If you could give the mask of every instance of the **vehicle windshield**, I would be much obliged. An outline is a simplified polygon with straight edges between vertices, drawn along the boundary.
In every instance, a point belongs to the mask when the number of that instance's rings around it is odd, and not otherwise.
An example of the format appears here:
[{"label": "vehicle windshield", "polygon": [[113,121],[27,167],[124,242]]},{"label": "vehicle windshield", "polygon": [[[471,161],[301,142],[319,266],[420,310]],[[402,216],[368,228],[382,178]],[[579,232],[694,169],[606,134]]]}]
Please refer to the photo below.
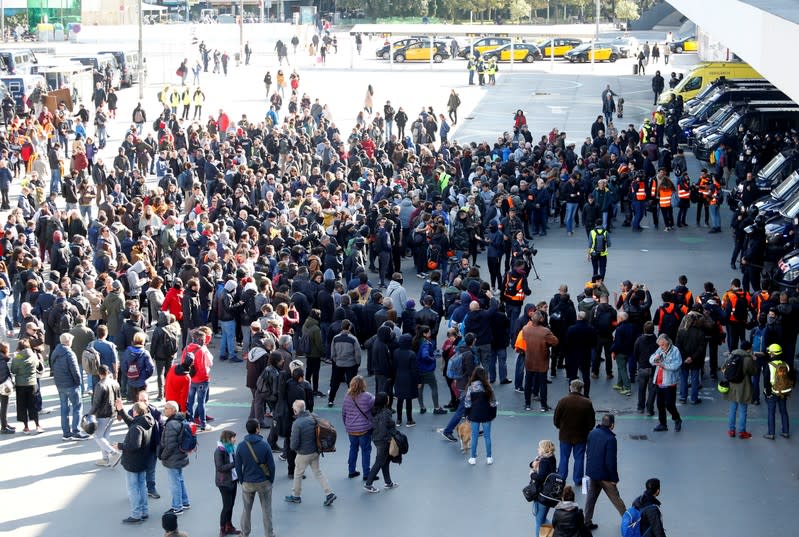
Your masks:
[{"label": "vehicle windshield", "polygon": [[786,160],[785,156],[781,153],[779,153],[767,163],[767,165],[759,171],[757,175],[764,177],[768,177],[773,174],[776,170],[780,169],[783,164]]},{"label": "vehicle windshield", "polygon": [[708,119],[706,123],[713,124],[717,124],[724,120],[734,110],[730,107],[723,107],[715,111]]},{"label": "vehicle windshield", "polygon": [[719,130],[724,133],[730,134],[734,132],[737,126],[741,119],[741,115],[737,113],[733,113],[722,125]]},{"label": "vehicle windshield", "polygon": [[[784,197],[794,188],[796,184],[799,179],[799,171],[794,171],[792,174],[779,184],[776,188],[772,190],[772,197],[779,199]],[[784,159],[781,161],[784,162]]]},{"label": "vehicle windshield", "polygon": [[799,213],[799,193],[797,193],[788,200],[780,211],[780,214],[785,217],[792,219]]}]

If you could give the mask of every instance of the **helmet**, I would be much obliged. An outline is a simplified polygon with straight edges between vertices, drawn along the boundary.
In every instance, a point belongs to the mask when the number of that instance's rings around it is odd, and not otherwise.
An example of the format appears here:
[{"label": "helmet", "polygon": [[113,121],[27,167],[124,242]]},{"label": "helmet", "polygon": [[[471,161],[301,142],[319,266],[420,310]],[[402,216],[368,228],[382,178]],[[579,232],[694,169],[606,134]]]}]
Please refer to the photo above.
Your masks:
[{"label": "helmet", "polygon": [[770,345],[769,345],[767,349],[768,353],[772,355],[778,356],[782,354],[782,349],[780,345],[775,343]]},{"label": "helmet", "polygon": [[87,414],[82,417],[80,425],[81,428],[86,434],[91,435],[95,433],[97,428],[97,421],[95,416]]},{"label": "helmet", "polygon": [[722,380],[718,382],[717,387],[718,391],[723,394],[729,392],[730,388],[729,382],[726,381],[726,380]]},{"label": "helmet", "polygon": [[436,270],[438,267],[438,262],[432,259],[427,261],[427,268],[430,270]]}]

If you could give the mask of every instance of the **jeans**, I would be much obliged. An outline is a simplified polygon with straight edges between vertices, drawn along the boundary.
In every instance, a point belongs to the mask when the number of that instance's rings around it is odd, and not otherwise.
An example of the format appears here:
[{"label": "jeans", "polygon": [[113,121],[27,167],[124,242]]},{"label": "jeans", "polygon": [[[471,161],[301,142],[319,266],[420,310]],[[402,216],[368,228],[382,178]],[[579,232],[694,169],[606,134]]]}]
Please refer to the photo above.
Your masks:
[{"label": "jeans", "polygon": [[643,368],[638,370],[637,374],[638,390],[638,397],[637,410],[642,411],[645,409],[650,412],[654,412],[654,403],[656,395],[656,388],[652,383],[652,368]]},{"label": "jeans", "polygon": [[97,427],[95,435],[95,441],[100,449],[102,455],[102,459],[107,461],[111,457],[109,456],[117,451],[110,442],[110,435],[113,422],[113,418],[97,418]]},{"label": "jeans", "polygon": [[258,494],[262,512],[264,531],[265,537],[274,537],[275,535],[272,523],[272,483],[268,480],[255,483],[243,482],[241,486],[243,505],[240,528],[243,536],[248,536],[251,532],[251,514],[252,508],[256,494]]},{"label": "jeans", "polygon": [[236,358],[235,349],[235,343],[236,323],[234,319],[229,321],[222,321],[220,322],[222,333],[222,337],[219,354],[220,359]]},{"label": "jeans", "polygon": [[632,204],[633,211],[632,228],[634,230],[641,230],[640,224],[643,217],[645,213],[646,207],[646,201],[633,201]]},{"label": "jeans", "polygon": [[497,380],[497,364],[499,371],[499,380],[503,380],[507,379],[507,349],[504,347],[500,349],[492,349],[489,356],[488,369],[490,382],[492,383]]},{"label": "jeans", "polygon": [[182,468],[167,468],[167,472],[169,477],[172,500],[172,508],[176,510],[181,509],[183,505],[189,505],[190,503],[183,477]]},{"label": "jeans", "polygon": [[615,359],[617,366],[618,382],[616,384],[625,390],[631,390],[631,382],[628,373],[628,364],[627,366],[628,356],[621,354],[617,354]]},{"label": "jeans", "polygon": [[465,393],[462,392],[459,401],[458,406],[449,422],[445,428],[443,432],[447,434],[452,434],[455,428],[458,424],[463,416],[465,408],[464,404],[465,398]]},{"label": "jeans", "polygon": [[155,478],[155,474],[157,462],[157,457],[155,451],[151,451],[149,455],[148,466],[146,472],[146,481],[147,491],[151,493],[157,492]]},{"label": "jeans", "polygon": [[787,409],[787,398],[779,397],[774,395],[765,397],[768,410],[768,435],[774,435],[776,430],[775,426],[776,410],[779,409],[781,420],[781,432],[784,434],[789,434],[789,421]]},{"label": "jeans", "polygon": [[[192,383],[189,390],[189,396],[187,410],[191,417],[198,417],[200,421],[200,426],[204,428],[206,424],[205,404],[206,400],[206,392],[208,391],[209,383],[207,382],[196,383]],[[195,397],[197,400],[197,406],[195,411]]]},{"label": "jeans", "polygon": [[419,403],[420,410],[426,408],[424,404],[424,386],[429,386],[432,393],[433,408],[436,409],[440,408],[439,401],[437,383],[435,375],[435,370],[427,372],[420,373]]},{"label": "jeans", "polygon": [[[746,432],[746,426],[748,407],[747,403],[739,403],[732,400],[729,405],[728,422],[728,430],[742,432]],[[736,429],[736,413],[738,417],[738,426]],[[741,413],[737,413],[739,409]]]},{"label": "jeans", "polygon": [[691,389],[690,392],[690,399],[692,403],[696,403],[699,399],[698,393],[701,384],[700,375],[700,370],[683,366],[680,370],[681,380],[679,394],[679,398],[682,400],[686,400],[688,395],[688,379],[690,374]]},{"label": "jeans", "polygon": [[372,443],[372,432],[371,430],[363,434],[359,435],[349,434],[349,441],[348,470],[350,474],[355,473],[359,449],[361,453],[361,458],[362,474],[364,477],[368,476],[370,470],[370,466]]},{"label": "jeans", "polygon": [[566,216],[565,214],[566,222],[567,232],[573,233],[574,223],[574,219],[577,209],[578,205],[575,203],[567,203],[566,206]]},{"label": "jeans", "polygon": [[60,196],[61,194],[61,176],[60,169],[57,167],[51,170],[50,194],[55,193]]},{"label": "jeans", "polygon": [[[68,437],[77,435],[79,432],[79,426],[82,408],[81,395],[80,386],[70,388],[58,388],[60,403],[61,425],[63,436]],[[69,417],[70,409],[72,421],[70,429]]]},{"label": "jeans", "polygon": [[477,454],[477,446],[479,438],[479,429],[482,427],[486,451],[486,457],[492,457],[491,425],[491,421],[487,422],[472,422],[471,453],[471,458],[476,458]]},{"label": "jeans", "polygon": [[393,132],[392,127],[393,129],[393,120],[387,120],[385,121],[386,133],[386,139],[390,140],[391,137]]},{"label": "jeans", "polygon": [[676,386],[656,386],[657,394],[658,419],[660,424],[665,426],[667,423],[667,417],[666,415],[667,409],[671,416],[674,422],[681,422],[681,417],[676,407]]},{"label": "jeans", "polygon": [[517,353],[515,364],[514,387],[518,390],[524,390],[524,381],[525,369],[524,365],[525,361],[525,353]]},{"label": "jeans", "polygon": [[581,485],[584,474],[585,459],[586,443],[580,443],[574,444],[562,441],[560,441],[560,460],[558,472],[565,480],[568,476],[569,462],[569,458],[572,453],[574,454],[574,482],[576,487]]},{"label": "jeans", "polygon": [[539,502],[535,501],[533,504],[532,508],[536,526],[535,535],[540,535],[540,529],[542,525],[546,523],[546,518],[548,514],[550,508]]},{"label": "jeans", "polygon": [[97,135],[99,148],[102,149],[106,146],[106,136],[107,132],[105,126],[97,126]]},{"label": "jeans", "polygon": [[710,205],[710,212],[711,224],[713,228],[720,229],[721,227],[721,222],[720,209],[718,204]]},{"label": "jeans", "polygon": [[383,479],[385,484],[393,483],[390,474],[390,468],[389,445],[389,441],[385,441],[375,445],[376,449],[376,457],[366,480],[366,485],[371,486],[377,477],[378,472],[382,472]]},{"label": "jeans", "polygon": [[131,512],[130,516],[137,519],[141,519],[145,516],[149,516],[146,483],[146,472],[126,472],[126,478],[128,495],[131,507]]}]

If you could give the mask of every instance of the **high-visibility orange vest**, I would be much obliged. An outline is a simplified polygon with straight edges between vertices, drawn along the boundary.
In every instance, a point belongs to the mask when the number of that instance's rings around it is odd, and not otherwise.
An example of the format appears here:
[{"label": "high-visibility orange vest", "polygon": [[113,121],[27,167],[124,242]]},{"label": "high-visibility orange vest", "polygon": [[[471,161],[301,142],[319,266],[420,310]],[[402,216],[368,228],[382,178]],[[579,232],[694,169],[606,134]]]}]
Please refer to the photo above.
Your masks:
[{"label": "high-visibility orange vest", "polygon": [[684,187],[682,182],[678,184],[678,188],[677,190],[679,199],[690,199],[690,188],[688,187]]},{"label": "high-visibility orange vest", "polygon": [[650,197],[654,200],[657,196],[657,181],[653,178],[650,182]]},{"label": "high-visibility orange vest", "polygon": [[707,197],[709,194],[709,182],[708,178],[704,177],[700,177],[698,184],[698,188],[703,197]]},{"label": "high-visibility orange vest", "polygon": [[659,187],[659,206],[663,208],[671,207],[672,193],[672,189],[665,187]]},{"label": "high-visibility orange vest", "polygon": [[644,201],[647,199],[646,188],[646,184],[642,181],[638,181],[637,185],[637,189],[635,195],[637,201]]}]

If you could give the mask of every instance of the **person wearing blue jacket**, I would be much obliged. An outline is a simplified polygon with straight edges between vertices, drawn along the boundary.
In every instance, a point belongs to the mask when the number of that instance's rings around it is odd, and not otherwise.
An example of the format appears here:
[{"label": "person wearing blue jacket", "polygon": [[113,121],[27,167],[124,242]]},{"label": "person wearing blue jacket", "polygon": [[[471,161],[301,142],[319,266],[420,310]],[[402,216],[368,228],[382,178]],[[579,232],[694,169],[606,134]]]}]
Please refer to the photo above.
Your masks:
[{"label": "person wearing blue jacket", "polygon": [[235,471],[238,480],[241,484],[243,505],[240,528],[243,535],[251,535],[251,513],[256,493],[261,505],[265,537],[274,537],[275,533],[272,524],[272,489],[275,473],[275,464],[271,448],[260,433],[260,426],[257,419],[249,419],[246,424],[247,435],[237,447],[234,455]]},{"label": "person wearing blue jacket", "polygon": [[536,188],[534,192],[535,199],[534,203],[533,222],[533,235],[547,236],[547,225],[549,214],[549,209],[551,198],[551,193],[544,180],[539,178],[536,182]]},{"label": "person wearing blue jacket", "polygon": [[628,371],[628,361],[630,357],[634,355],[634,347],[637,339],[641,332],[638,325],[630,321],[626,312],[622,311],[617,314],[618,323],[615,330],[615,335],[613,343],[611,347],[611,355],[617,366],[618,382],[612,387],[622,395],[631,396],[631,383]]},{"label": "person wearing blue jacket", "polygon": [[676,407],[677,387],[679,380],[679,371],[682,365],[682,358],[679,350],[667,335],[662,334],[657,338],[658,348],[651,356],[649,361],[656,369],[654,373],[653,382],[657,388],[657,403],[659,424],[654,428],[655,432],[668,431],[666,416],[666,410],[670,413],[675,423],[675,431],[681,431],[682,419]]},{"label": "person wearing blue jacket", "polygon": [[427,410],[424,404],[424,387],[429,386],[431,390],[434,409],[433,413],[437,416],[448,413],[440,406],[439,401],[437,383],[435,372],[437,360],[435,342],[431,328],[425,325],[417,325],[416,329],[416,333],[412,343],[412,348],[416,351],[417,361],[417,365],[420,381],[419,390],[418,394],[419,398],[420,414],[425,414]]},{"label": "person wearing blue jacket", "polygon": [[[59,394],[61,419],[62,441],[77,440],[86,440],[90,437],[79,430],[79,424],[82,411],[81,392],[81,376],[76,355],[70,348],[73,338],[71,333],[63,333],[59,339],[59,343],[55,348],[51,357],[51,364],[54,380]],[[69,420],[70,409],[72,414],[71,425]]]},{"label": "person wearing blue jacket", "polygon": [[599,526],[592,522],[595,505],[600,492],[604,491],[618,512],[621,517],[626,512],[626,507],[618,492],[617,484],[619,480],[617,460],[617,440],[614,432],[615,424],[615,415],[606,413],[602,418],[601,423],[589,433],[587,440],[586,457],[586,474],[589,478],[588,490],[584,512],[585,516],[585,527],[592,531]]},{"label": "person wearing blue jacket", "polygon": [[502,283],[501,258],[504,252],[504,234],[499,230],[496,222],[491,222],[488,227],[488,232],[486,237],[487,253],[487,260],[489,272],[489,282],[491,289],[497,290],[501,289]]}]

